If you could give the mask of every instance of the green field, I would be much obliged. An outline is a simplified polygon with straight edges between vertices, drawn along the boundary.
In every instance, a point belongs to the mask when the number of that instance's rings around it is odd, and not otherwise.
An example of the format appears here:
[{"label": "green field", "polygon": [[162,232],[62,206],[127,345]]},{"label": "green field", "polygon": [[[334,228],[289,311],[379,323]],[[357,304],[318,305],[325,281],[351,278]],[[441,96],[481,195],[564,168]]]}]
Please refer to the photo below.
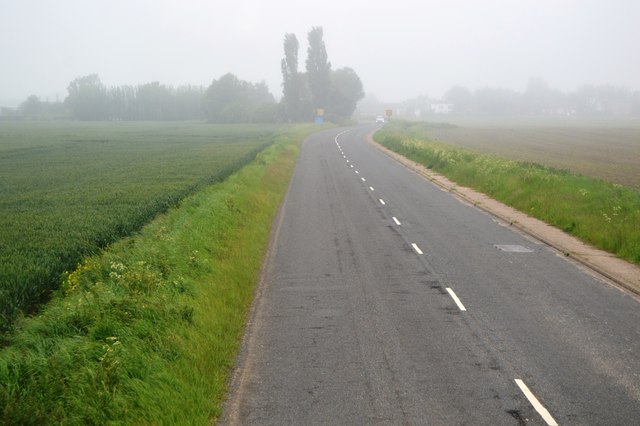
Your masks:
[{"label": "green field", "polygon": [[[457,128],[444,124],[396,122],[386,126],[375,135],[376,140],[385,146],[446,176],[456,183],[473,188],[519,210],[544,221],[574,235],[591,244],[640,265],[640,191],[634,188],[561,169],[549,167],[544,159],[557,158],[564,148],[549,140],[538,154],[542,157],[541,163],[517,161],[492,154],[484,154],[483,150],[497,151],[496,143],[486,143],[482,145],[485,149],[472,150],[434,140],[432,135],[446,133],[450,136]],[[592,140],[590,149],[585,147],[563,160],[567,164],[572,164],[589,150],[607,151],[607,143],[597,143]],[[609,164],[608,169],[614,171],[618,161],[623,162],[623,157],[612,148],[608,154],[602,156],[602,164]],[[533,152],[531,144],[505,143],[504,147],[520,155]],[[512,135],[528,134],[530,130],[525,128],[519,133],[513,129]],[[472,132],[465,140],[474,141]]]},{"label": "green field", "polygon": [[[66,277],[62,286],[38,314],[18,322],[8,345],[0,349],[0,424],[60,424],[211,424],[220,413],[229,374],[235,361],[269,238],[270,225],[286,192],[303,137],[318,129],[314,125],[281,127],[273,135],[274,143],[247,165],[220,183],[205,186],[150,222],[134,235],[116,242],[103,252],[85,259],[80,266]],[[240,135],[251,130],[236,128],[232,133]]]},{"label": "green field", "polygon": [[253,125],[246,126],[214,125],[199,122],[179,123],[150,123],[0,122],[0,333],[9,330],[18,314],[32,312],[59,286],[64,270],[73,270],[82,258],[139,229],[156,215],[203,186],[222,179],[255,157],[256,153],[273,142],[277,126]]}]

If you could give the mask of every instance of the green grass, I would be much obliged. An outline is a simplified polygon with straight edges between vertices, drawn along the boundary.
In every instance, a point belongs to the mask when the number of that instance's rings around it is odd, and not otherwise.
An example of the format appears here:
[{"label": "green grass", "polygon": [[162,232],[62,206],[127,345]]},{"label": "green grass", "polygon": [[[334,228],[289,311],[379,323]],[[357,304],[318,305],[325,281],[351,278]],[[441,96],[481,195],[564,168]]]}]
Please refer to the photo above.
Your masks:
[{"label": "green grass", "polygon": [[137,235],[115,243],[103,254],[87,258],[75,271],[68,275],[61,289],[37,317],[21,320],[10,345],[0,351],[0,402],[2,422],[10,424],[175,424],[206,424],[219,415],[227,378],[234,361],[268,240],[270,225],[287,188],[303,136],[316,129],[298,127],[277,133],[275,144],[257,156],[255,160],[223,182],[209,186],[183,200],[179,208],[171,209],[143,228]]},{"label": "green grass", "polygon": [[255,157],[256,153],[272,142],[277,127],[260,125],[250,126],[213,125],[199,122],[175,123],[89,123],[67,122],[1,122],[0,127],[0,333],[9,332],[16,317],[22,313],[32,313],[59,285],[62,272],[71,269],[84,257],[139,229],[155,216],[204,185],[221,180]]},{"label": "green grass", "polygon": [[429,141],[422,135],[423,125],[398,122],[387,125],[375,135],[375,139],[386,147],[446,176],[460,185],[471,187],[515,208],[572,234],[591,244],[640,265],[640,192],[624,186],[532,163],[513,161],[437,142]]}]

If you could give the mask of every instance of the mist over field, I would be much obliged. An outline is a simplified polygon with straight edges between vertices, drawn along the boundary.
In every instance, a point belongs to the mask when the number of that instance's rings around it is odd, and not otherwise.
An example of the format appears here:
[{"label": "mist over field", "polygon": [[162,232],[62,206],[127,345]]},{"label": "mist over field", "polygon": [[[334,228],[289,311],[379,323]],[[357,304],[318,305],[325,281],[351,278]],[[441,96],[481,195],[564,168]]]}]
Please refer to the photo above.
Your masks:
[{"label": "mist over field", "polygon": [[281,58],[283,37],[287,33],[298,34],[302,61],[307,48],[305,34],[314,26],[322,26],[329,57],[334,69],[349,66],[359,74],[368,97],[387,102],[397,102],[425,95],[441,100],[450,88],[458,85],[472,92],[486,87],[523,92],[533,77],[555,90],[573,92],[585,85],[624,87],[633,92],[640,88],[640,3],[629,0],[598,1],[496,0],[481,2],[457,0],[447,2],[404,0],[393,2],[352,1],[347,3],[335,0],[316,2],[243,0],[238,2],[125,0],[88,2],[77,0],[62,0],[57,2],[0,0],[0,51],[3,55],[0,70],[0,106],[17,106],[32,94],[47,102],[64,101],[69,83],[78,77],[97,73],[106,87],[158,82],[175,87],[188,84],[204,87],[228,72],[250,82],[264,81],[277,100],[282,96]]}]

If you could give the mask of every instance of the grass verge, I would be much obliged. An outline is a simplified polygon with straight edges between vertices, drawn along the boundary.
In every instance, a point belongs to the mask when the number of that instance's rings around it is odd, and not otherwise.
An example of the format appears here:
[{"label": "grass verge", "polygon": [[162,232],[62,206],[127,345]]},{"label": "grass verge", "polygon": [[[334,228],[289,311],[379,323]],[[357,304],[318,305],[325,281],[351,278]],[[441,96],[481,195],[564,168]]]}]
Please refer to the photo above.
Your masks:
[{"label": "grass verge", "polygon": [[215,125],[203,122],[37,122],[5,122],[0,128],[0,339],[11,332],[13,323],[21,314],[33,315],[59,286],[61,273],[72,268],[85,257],[97,253],[106,246],[137,231],[156,216],[204,186],[221,181],[254,159],[256,155],[272,142],[278,126],[273,124],[239,125]]},{"label": "grass verge", "polygon": [[431,141],[423,137],[417,137],[412,124],[399,122],[387,125],[375,135],[375,139],[384,146],[400,154],[442,174],[459,184],[475,189],[519,210],[568,232],[597,247],[615,254],[624,259],[640,265],[640,192],[620,185],[532,163],[507,160],[496,156],[482,154],[466,149]]},{"label": "grass verge", "polygon": [[279,133],[274,144],[258,155],[254,161],[221,183],[210,186],[182,201],[180,207],[170,210],[143,228],[139,234],[114,244],[101,255],[88,258],[66,278],[61,289],[37,317],[21,320],[9,346],[0,350],[0,392],[1,422],[11,424],[103,424],[107,423],[164,424],[205,424],[220,414],[226,380],[235,358],[269,235],[270,225],[287,188],[298,153],[301,140],[315,129],[311,127],[296,127]]}]

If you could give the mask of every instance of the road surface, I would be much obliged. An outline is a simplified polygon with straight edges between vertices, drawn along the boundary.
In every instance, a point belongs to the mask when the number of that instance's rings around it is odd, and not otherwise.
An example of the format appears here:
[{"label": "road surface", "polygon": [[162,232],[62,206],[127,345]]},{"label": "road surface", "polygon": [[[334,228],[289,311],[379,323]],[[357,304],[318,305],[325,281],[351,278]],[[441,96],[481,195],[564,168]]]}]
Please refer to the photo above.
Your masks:
[{"label": "road surface", "polygon": [[222,424],[290,425],[337,424],[360,425],[407,425],[590,424],[609,425],[640,424],[640,306],[638,299],[587,273],[546,246],[520,234],[485,213],[462,202],[374,149],[366,140],[374,125],[321,132],[305,140],[277,228]]}]

